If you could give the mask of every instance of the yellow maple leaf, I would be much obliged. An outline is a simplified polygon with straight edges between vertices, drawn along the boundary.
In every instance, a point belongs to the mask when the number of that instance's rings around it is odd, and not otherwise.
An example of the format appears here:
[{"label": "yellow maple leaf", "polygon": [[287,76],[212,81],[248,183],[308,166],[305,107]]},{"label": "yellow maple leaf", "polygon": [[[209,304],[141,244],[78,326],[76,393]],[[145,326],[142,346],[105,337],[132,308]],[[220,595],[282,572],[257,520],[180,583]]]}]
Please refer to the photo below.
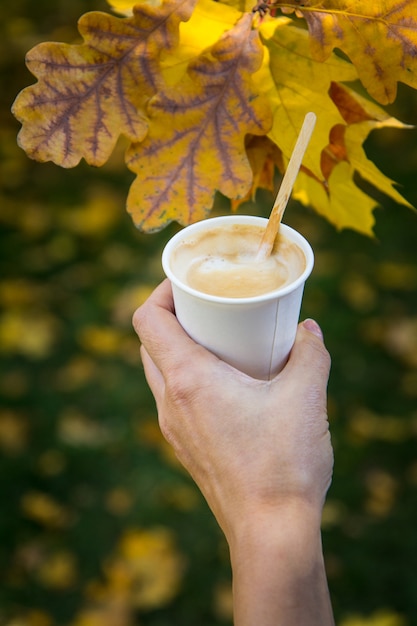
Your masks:
[{"label": "yellow maple leaf", "polygon": [[338,109],[327,94],[332,81],[351,81],[357,78],[355,68],[349,63],[333,55],[325,65],[313,59],[310,50],[307,32],[297,27],[291,26],[288,17],[262,23],[260,31],[270,54],[269,67],[263,65],[262,70],[254,78],[261,92],[265,90],[273,108],[274,121],[273,127],[268,135],[281,150],[286,157],[290,157],[305,115],[308,110],[316,113],[317,119],[315,130],[303,160],[304,164],[317,176],[321,177],[320,162],[322,148],[328,143],[329,132],[334,125],[343,121]]},{"label": "yellow maple leaf", "polygon": [[[73,167],[82,157],[95,166],[104,164],[121,134],[130,142],[125,163],[136,175],[128,197],[128,209],[138,227],[146,231],[158,230],[174,219],[184,225],[208,216],[216,189],[232,199],[232,209],[236,209],[243,200],[254,199],[258,187],[272,190],[276,168],[283,174],[306,113],[314,110],[318,120],[294,192],[300,200],[313,206],[339,228],[351,227],[370,235],[376,203],[355,185],[356,174],[396,201],[410,207],[388,178],[368,159],[363,146],[372,129],[407,127],[342,83],[361,79],[370,93],[382,102],[393,100],[399,80],[417,88],[417,29],[416,0],[379,0],[368,4],[359,0],[314,0],[256,3],[251,0],[107,0],[113,10],[128,17],[120,18],[97,11],[84,15],[78,24],[84,43],[77,45],[51,43],[38,45],[28,54],[28,66],[39,81],[19,94],[12,110],[23,125],[18,141],[30,156],[40,161],[52,160],[65,167]],[[283,13],[295,13],[295,19],[276,15],[280,7]],[[332,52],[337,47],[344,55]]]},{"label": "yellow maple leaf", "polygon": [[160,49],[177,45],[180,20],[187,20],[192,13],[194,0],[166,0],[161,7],[155,8],[145,4],[135,6],[132,17],[120,18],[94,11],[85,15],[79,20],[79,31],[85,42],[80,45],[45,43],[38,45],[27,54],[27,66],[39,81],[22,91],[13,105],[13,113],[23,125],[19,135],[19,143],[31,157],[41,161],[51,160],[64,167],[73,167],[84,157],[89,164],[100,166],[109,158],[119,136],[123,134],[133,141],[141,141],[146,135],[148,127],[144,109],[147,100],[156,92],[160,81],[158,60]]},{"label": "yellow maple leaf", "polygon": [[251,78],[262,62],[262,46],[257,32],[251,29],[253,16],[245,14],[235,27],[229,31],[211,48],[190,64],[187,75],[173,87],[160,91],[149,106],[150,132],[142,144],[131,146],[127,156],[128,165],[137,175],[128,196],[128,210],[139,227],[148,231],[157,230],[173,219],[185,224],[205,217],[211,207],[214,193],[218,190],[228,197],[244,196],[251,186],[252,174],[245,150],[244,140],[246,133],[264,135],[270,128],[272,120],[269,104],[254,89]]},{"label": "yellow maple leaf", "polygon": [[[410,204],[394,187],[394,181],[383,174],[367,156],[363,147],[365,141],[373,130],[385,128],[405,129],[410,127],[387,114],[382,108],[345,86],[337,83],[331,83],[330,95],[342,114],[347,126],[335,126],[332,130],[330,136],[330,144],[322,156],[322,170],[326,179],[335,164],[343,160],[348,161],[359,174],[376,188],[395,201],[411,208]],[[331,163],[323,164],[329,149]]]},{"label": "yellow maple leaf", "polygon": [[323,182],[301,170],[294,186],[293,196],[302,203],[313,208],[335,226],[339,229],[351,228],[371,237],[375,221],[373,213],[378,203],[362,191],[353,181],[354,170],[349,163],[342,161],[335,166],[327,182]]},{"label": "yellow maple leaf", "polygon": [[[325,61],[335,47],[341,49],[355,65],[360,78],[370,95],[384,105],[395,100],[398,81],[417,88],[417,13],[415,0],[374,0],[368,3],[361,0],[324,0],[318,3],[317,0],[306,0],[302,6],[301,11],[308,25],[311,41],[312,54],[317,60]],[[299,2],[290,3],[279,0],[274,5],[293,5],[300,10]],[[381,46],[378,42],[385,42]]]}]

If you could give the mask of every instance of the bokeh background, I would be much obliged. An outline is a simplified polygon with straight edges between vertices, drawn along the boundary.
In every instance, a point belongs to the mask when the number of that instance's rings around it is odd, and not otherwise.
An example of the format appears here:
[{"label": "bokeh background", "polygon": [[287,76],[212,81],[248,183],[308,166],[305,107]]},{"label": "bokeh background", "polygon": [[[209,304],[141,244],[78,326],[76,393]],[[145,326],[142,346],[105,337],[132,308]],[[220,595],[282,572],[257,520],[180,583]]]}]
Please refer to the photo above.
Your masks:
[{"label": "bokeh background", "polygon": [[[19,126],[9,112],[16,94],[34,80],[24,66],[25,52],[41,40],[75,41],[77,18],[86,11],[107,8],[104,0],[16,0],[0,4],[0,215],[1,219],[0,330],[1,375],[0,380],[0,625],[9,626],[226,626],[231,624],[230,573],[227,546],[201,496],[159,435],[153,401],[144,379],[137,340],[131,328],[131,315],[162,277],[160,257],[163,245],[178,227],[173,224],[159,234],[146,236],[136,231],[123,207],[132,177],[123,166],[123,144],[109,164],[97,171],[83,164],[72,171],[30,161],[15,143]],[[337,623],[343,626],[414,626],[417,620],[417,215],[380,197],[374,241],[351,231],[339,232],[310,211],[291,201],[285,218],[311,241],[316,253],[316,266],[305,292],[303,314],[320,320],[333,361],[329,392],[329,408],[336,461],[334,479],[323,516],[323,537],[328,576]],[[417,207],[417,131],[385,130],[371,135],[366,150],[385,173],[400,183],[406,198]],[[391,112],[405,122],[417,124],[417,93],[402,87]],[[246,204],[241,212],[269,214],[272,197],[260,194],[258,208]],[[217,211],[229,211],[219,200]]]}]

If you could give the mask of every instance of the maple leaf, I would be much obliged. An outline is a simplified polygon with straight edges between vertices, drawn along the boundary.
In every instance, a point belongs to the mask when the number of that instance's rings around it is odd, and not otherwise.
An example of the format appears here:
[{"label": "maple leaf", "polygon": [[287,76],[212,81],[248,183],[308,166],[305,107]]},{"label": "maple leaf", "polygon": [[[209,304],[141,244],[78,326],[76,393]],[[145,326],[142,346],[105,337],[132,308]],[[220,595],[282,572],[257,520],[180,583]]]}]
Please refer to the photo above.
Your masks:
[{"label": "maple leaf", "polygon": [[351,228],[365,235],[372,236],[375,219],[373,213],[378,203],[358,187],[353,180],[354,169],[348,162],[342,161],[336,164],[325,184],[303,168],[301,169],[294,186],[293,197],[307,206],[311,206],[338,229]]},{"label": "maple leaf", "polygon": [[[256,2],[249,0],[145,0],[108,0],[110,7],[124,18],[97,12],[86,14],[78,24],[84,43],[77,45],[50,43],[35,47],[28,55],[28,67],[39,81],[19,94],[12,110],[23,125],[18,141],[31,157],[71,167],[84,157],[92,166],[105,163],[120,135],[125,135],[130,143],[125,162],[136,175],[129,193],[127,207],[137,225],[144,231],[158,230],[174,219],[185,225],[208,215],[216,189],[231,198],[233,211],[246,199],[254,199],[258,188],[273,190],[275,171],[284,172],[306,113],[311,110],[317,114],[316,128],[303,161],[293,195],[316,209],[339,228],[351,227],[370,235],[376,203],[355,184],[359,176],[396,201],[410,207],[388,178],[368,159],[363,146],[371,131],[386,127],[407,128],[375,104],[341,83],[361,79],[373,97],[385,102],[394,97],[398,80],[415,87],[417,58],[415,0],[382,0],[371,4],[354,0],[320,0]],[[296,20],[276,15],[279,6],[283,13],[295,12]],[[297,19],[301,17],[307,22],[308,30]],[[332,52],[337,47],[345,56]]]},{"label": "maple leaf", "polygon": [[160,82],[158,61],[161,49],[175,47],[178,41],[179,22],[190,18],[195,0],[166,0],[161,6],[156,8],[144,4],[133,8],[133,17],[121,18],[98,12],[87,13],[79,20],[79,31],[85,42],[79,45],[44,43],[37,46],[27,54],[27,66],[38,79],[37,83],[23,90],[18,96],[13,106],[13,113],[23,125],[19,135],[19,143],[31,157],[41,161],[51,160],[64,167],[73,167],[84,157],[88,163],[99,166],[107,161],[119,136],[123,133],[130,141],[141,141],[147,133],[148,125],[144,109],[146,102],[158,89]]},{"label": "maple leaf", "polygon": [[349,63],[333,55],[325,65],[313,59],[310,50],[307,32],[297,27],[292,26],[287,17],[264,23],[260,27],[260,32],[270,56],[268,67],[264,64],[262,72],[255,76],[260,92],[265,91],[273,106],[274,124],[268,136],[277,144],[285,156],[289,158],[293,149],[306,112],[313,111],[317,116],[316,127],[303,162],[316,176],[321,176],[320,165],[321,151],[328,141],[329,133],[334,125],[343,122],[340,112],[327,94],[332,82],[338,80],[352,81],[358,77],[355,68]]},{"label": "maple leaf", "polygon": [[262,47],[257,31],[252,30],[252,15],[244,14],[240,21],[212,47],[190,63],[187,75],[173,87],[162,90],[153,98],[149,106],[150,129],[146,139],[140,144],[131,146],[127,155],[128,166],[137,174],[128,196],[128,210],[138,226],[149,231],[158,229],[173,219],[186,224],[206,216],[211,207],[214,193],[218,190],[228,197],[244,196],[251,186],[252,174],[245,150],[244,140],[246,134],[263,135],[269,131],[272,121],[269,103],[258,94],[251,81],[251,76],[259,67],[262,61]]},{"label": "maple leaf", "polygon": [[378,204],[355,184],[355,172],[377,189],[400,204],[411,207],[407,200],[395,189],[393,181],[383,174],[373,162],[369,160],[362,146],[372,130],[383,128],[408,128],[405,124],[391,117],[381,108],[347,87],[333,82],[330,89],[330,95],[340,111],[345,123],[336,125],[332,129],[330,135],[330,143],[323,149],[321,161],[322,178],[316,176],[306,168],[302,168],[299,178],[294,187],[294,196],[304,204],[312,206],[338,228],[351,228],[371,236],[374,223],[373,211]]},{"label": "maple leaf", "polygon": [[304,0],[301,8],[298,2],[282,2],[278,0],[273,6],[288,5],[299,9],[307,22],[311,39],[311,48],[313,56],[320,61],[325,61],[334,48],[338,48],[345,53],[356,67],[360,78],[369,94],[382,104],[387,104],[395,99],[397,91],[397,82],[402,82],[414,88],[417,88],[417,13],[415,0],[374,0],[368,3],[361,0]]},{"label": "maple leaf", "polygon": [[347,160],[359,174],[376,188],[395,201],[411,208],[410,204],[394,187],[394,182],[383,174],[372,161],[367,158],[363,145],[371,132],[378,129],[387,128],[407,129],[412,127],[390,116],[381,108],[347,87],[333,82],[330,90],[331,96],[341,111],[347,125],[341,129],[337,126],[333,130],[333,139],[338,133],[339,139],[333,142],[333,149],[344,147],[345,154],[344,159],[340,158],[337,160]]}]

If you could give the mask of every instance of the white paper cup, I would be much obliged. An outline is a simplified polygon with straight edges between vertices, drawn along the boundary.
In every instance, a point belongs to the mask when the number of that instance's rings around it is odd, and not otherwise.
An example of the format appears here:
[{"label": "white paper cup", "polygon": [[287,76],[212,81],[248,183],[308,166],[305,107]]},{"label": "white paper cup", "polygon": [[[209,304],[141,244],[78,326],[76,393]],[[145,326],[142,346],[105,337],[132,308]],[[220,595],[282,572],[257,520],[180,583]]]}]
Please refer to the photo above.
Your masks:
[{"label": "white paper cup", "polygon": [[211,295],[195,290],[182,281],[173,273],[170,261],[172,253],[180,243],[199,232],[234,224],[247,224],[266,227],[267,219],[261,217],[228,215],[204,220],[193,224],[185,228],[172,237],[165,246],[162,257],[162,264],[165,273],[172,285],[176,316],[180,324],[191,338],[231,365],[252,377],[267,380],[272,378],[284,367],[294,342],[297,329],[305,281],[312,271],[314,260],[312,248],[305,238],[292,228],[283,224],[280,227],[286,238],[298,245],[305,255],[306,264],[303,273],[293,282],[279,289],[258,296],[241,298],[230,298]]}]

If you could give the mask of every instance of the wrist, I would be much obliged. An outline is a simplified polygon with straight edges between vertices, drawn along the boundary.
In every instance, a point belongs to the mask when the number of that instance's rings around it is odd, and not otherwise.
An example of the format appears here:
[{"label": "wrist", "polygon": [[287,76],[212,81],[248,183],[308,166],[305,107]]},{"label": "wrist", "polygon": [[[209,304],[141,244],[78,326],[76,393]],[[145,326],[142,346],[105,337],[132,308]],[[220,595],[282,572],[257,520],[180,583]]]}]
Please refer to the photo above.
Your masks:
[{"label": "wrist", "polygon": [[299,543],[304,542],[309,542],[320,537],[322,507],[303,501],[295,500],[284,504],[257,506],[245,511],[240,511],[226,532],[226,537],[229,542],[231,549],[238,546],[242,543],[252,542],[256,544],[267,538],[277,542],[283,536],[287,542]]},{"label": "wrist", "polygon": [[[278,559],[282,564],[286,562],[290,563],[295,575],[303,575],[306,571],[310,571],[323,565],[321,534],[321,510],[304,503],[294,502],[293,503],[271,508],[263,508],[246,515],[242,515],[227,536],[231,554],[232,568],[240,567],[242,563],[249,562],[253,565],[257,561],[264,563],[271,559]],[[297,573],[297,563],[301,570]]]},{"label": "wrist", "polygon": [[308,505],[296,503],[268,510],[264,509],[245,517],[242,522],[235,526],[229,540],[233,578],[235,626],[251,626],[254,622],[264,626],[274,626],[278,623],[284,623],[288,626],[297,626],[306,622],[314,626],[334,626],[327,585],[322,549],[320,527],[320,512]]}]

